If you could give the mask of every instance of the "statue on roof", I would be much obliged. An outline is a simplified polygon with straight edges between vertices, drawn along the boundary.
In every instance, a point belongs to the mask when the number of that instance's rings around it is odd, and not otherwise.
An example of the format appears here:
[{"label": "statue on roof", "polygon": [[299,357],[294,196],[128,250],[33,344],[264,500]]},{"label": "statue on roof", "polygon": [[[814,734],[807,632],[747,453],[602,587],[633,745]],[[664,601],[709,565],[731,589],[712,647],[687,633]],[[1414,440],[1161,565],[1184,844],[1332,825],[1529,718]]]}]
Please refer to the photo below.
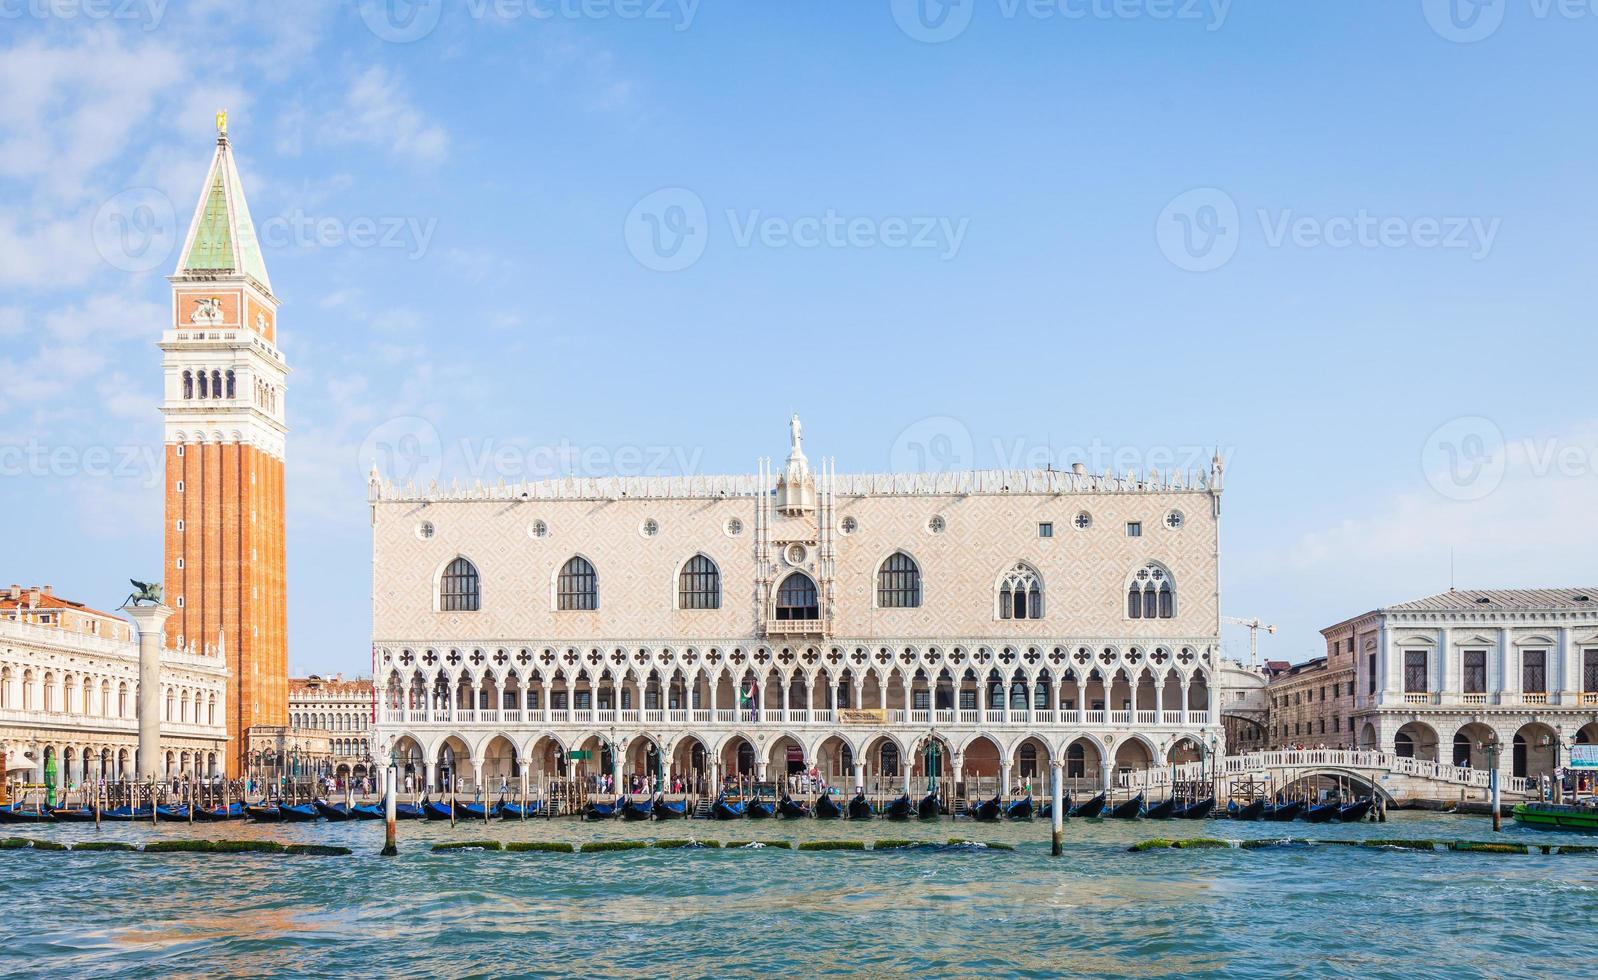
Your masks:
[{"label": "statue on roof", "polygon": [[802,437],[802,427],[800,419],[797,413],[791,414],[790,423],[791,443],[793,450],[797,451],[800,449]]}]

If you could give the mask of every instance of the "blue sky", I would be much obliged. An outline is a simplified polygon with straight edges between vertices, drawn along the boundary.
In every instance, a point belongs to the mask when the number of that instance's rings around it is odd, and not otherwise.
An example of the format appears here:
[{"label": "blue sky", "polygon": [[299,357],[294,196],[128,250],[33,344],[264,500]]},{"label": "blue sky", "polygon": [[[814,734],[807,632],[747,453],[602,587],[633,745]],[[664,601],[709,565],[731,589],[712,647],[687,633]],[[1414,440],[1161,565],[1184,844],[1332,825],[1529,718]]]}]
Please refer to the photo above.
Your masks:
[{"label": "blue sky", "polygon": [[[370,544],[362,476],[374,453],[444,480],[575,472],[743,472],[784,451],[786,414],[802,412],[811,456],[833,455],[842,471],[1042,464],[1164,468],[1227,454],[1222,606],[1282,626],[1265,652],[1296,661],[1320,652],[1317,629],[1370,608],[1446,589],[1452,547],[1460,586],[1593,585],[1598,415],[1593,406],[1592,94],[1598,62],[1598,10],[1529,0],[1391,0],[1318,5],[1178,0],[714,2],[610,0],[226,4],[129,0],[61,9],[22,0],[0,8],[0,497],[10,519],[0,579],[40,584],[105,607],[160,569],[159,350],[170,273],[212,149],[214,111],[224,107],[282,311],[279,342],[290,361],[290,664],[296,671],[368,669]],[[119,215],[147,234],[132,247],[106,232]],[[1231,651],[1247,656],[1246,633],[1228,628]]]}]

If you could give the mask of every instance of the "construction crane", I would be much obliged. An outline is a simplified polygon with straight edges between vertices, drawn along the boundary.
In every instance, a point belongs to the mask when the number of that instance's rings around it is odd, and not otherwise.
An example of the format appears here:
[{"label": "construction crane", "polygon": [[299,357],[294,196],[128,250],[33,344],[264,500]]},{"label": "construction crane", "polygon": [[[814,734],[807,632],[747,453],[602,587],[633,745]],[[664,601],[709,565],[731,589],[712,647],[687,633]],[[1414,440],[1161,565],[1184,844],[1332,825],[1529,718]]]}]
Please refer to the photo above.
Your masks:
[{"label": "construction crane", "polygon": [[1221,619],[1225,622],[1246,627],[1250,629],[1250,667],[1257,669],[1258,665],[1257,650],[1258,631],[1262,629],[1273,636],[1277,628],[1273,625],[1266,624],[1257,618],[1247,619],[1229,616],[1222,616]]}]

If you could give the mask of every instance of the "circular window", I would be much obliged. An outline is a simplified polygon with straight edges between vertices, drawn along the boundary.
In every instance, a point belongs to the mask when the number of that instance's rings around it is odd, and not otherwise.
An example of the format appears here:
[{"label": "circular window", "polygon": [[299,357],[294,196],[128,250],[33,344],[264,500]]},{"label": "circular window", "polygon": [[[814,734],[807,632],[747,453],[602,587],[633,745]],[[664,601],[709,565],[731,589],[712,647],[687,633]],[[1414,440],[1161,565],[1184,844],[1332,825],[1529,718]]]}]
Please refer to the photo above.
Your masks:
[{"label": "circular window", "polygon": [[1079,530],[1085,530],[1091,527],[1093,519],[1090,513],[1081,510],[1075,517],[1072,524]]},{"label": "circular window", "polygon": [[940,515],[935,515],[928,520],[927,527],[928,532],[934,534],[941,534],[946,528],[946,520]]},{"label": "circular window", "polygon": [[654,537],[658,532],[659,528],[658,521],[652,519],[645,519],[640,526],[640,533],[646,537]]},{"label": "circular window", "polygon": [[435,533],[435,527],[433,523],[429,521],[423,521],[418,525],[416,533],[419,538],[425,540],[433,538]]},{"label": "circular window", "polygon": [[528,528],[528,533],[531,538],[538,539],[542,539],[548,536],[549,531],[547,523],[541,519],[532,521]]},{"label": "circular window", "polygon": [[1167,514],[1164,522],[1166,527],[1173,530],[1181,528],[1185,522],[1185,518],[1182,512],[1178,510],[1172,510]]},{"label": "circular window", "polygon": [[805,562],[807,555],[807,550],[804,545],[795,543],[788,546],[785,550],[785,558],[790,565],[796,566],[801,565]]},{"label": "circular window", "polygon": [[840,529],[843,534],[848,535],[854,533],[858,528],[858,522],[854,517],[846,516],[840,521]]},{"label": "circular window", "polygon": [[744,526],[742,521],[737,518],[729,518],[726,522],[724,526],[725,533],[729,536],[738,536],[743,532]]}]

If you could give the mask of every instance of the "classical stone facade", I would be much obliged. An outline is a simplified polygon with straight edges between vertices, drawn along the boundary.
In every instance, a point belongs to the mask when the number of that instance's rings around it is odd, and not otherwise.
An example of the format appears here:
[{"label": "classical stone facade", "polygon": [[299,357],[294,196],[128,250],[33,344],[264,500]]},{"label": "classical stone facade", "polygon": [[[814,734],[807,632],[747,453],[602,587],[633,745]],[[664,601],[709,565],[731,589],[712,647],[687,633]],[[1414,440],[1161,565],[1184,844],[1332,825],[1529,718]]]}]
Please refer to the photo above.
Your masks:
[{"label": "classical stone facade", "polygon": [[372,719],[374,708],[374,689],[370,678],[346,680],[340,675],[325,676],[312,675],[305,678],[291,678],[289,688],[289,734],[295,749],[302,749],[316,761],[317,770],[344,779],[366,777],[372,768]]},{"label": "classical stone facade", "polygon": [[166,624],[168,644],[178,650],[224,651],[229,669],[228,730],[232,743],[226,771],[237,776],[252,749],[251,729],[281,729],[287,725],[287,690],[284,478],[286,360],[276,346],[278,301],[271,288],[222,116],[214,156],[174,275],[170,324],[162,335],[165,433],[165,596],[174,613]]},{"label": "classical stone facade", "polygon": [[1355,747],[1356,738],[1353,718],[1355,705],[1353,656],[1338,643],[1328,640],[1329,655],[1275,672],[1266,688],[1271,708],[1268,729],[1268,747],[1276,749],[1324,747],[1334,749],[1350,749]]},{"label": "classical stone facade", "polygon": [[1052,471],[840,476],[825,464],[812,473],[794,418],[787,464],[744,476],[565,480],[481,488],[396,487],[372,475],[374,655],[379,756],[396,758],[430,786],[456,775],[497,783],[517,773],[677,773],[706,782],[736,772],[769,777],[814,764],[835,784],[904,777],[932,765],[946,776],[1043,776],[1052,761],[1091,784],[1221,744],[1214,678],[1218,653],[1218,549],[1222,475],[1219,459],[1205,473],[1094,474]]},{"label": "classical stone facade", "polygon": [[[41,783],[53,762],[58,787],[99,778],[134,778],[139,737],[139,649],[132,626],[121,618],[55,595],[51,589],[13,586],[0,594],[0,748],[7,756],[11,776]],[[165,776],[186,773],[204,777],[218,773],[226,750],[226,670],[220,658],[167,648],[160,653],[160,770],[152,775]]]},{"label": "classical stone facade", "polygon": [[1488,768],[1493,745],[1503,774],[1534,778],[1563,764],[1573,743],[1598,742],[1598,588],[1454,591],[1375,610],[1323,630],[1329,649],[1351,664],[1355,691],[1352,709],[1360,748],[1375,748],[1439,762]]}]

